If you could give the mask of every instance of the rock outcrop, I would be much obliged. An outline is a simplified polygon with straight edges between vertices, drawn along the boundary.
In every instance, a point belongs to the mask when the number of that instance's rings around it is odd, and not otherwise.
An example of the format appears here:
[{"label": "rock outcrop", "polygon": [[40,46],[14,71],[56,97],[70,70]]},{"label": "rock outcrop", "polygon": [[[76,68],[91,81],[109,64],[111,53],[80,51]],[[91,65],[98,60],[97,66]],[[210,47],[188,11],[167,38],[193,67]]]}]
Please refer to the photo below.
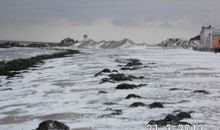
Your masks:
[{"label": "rock outcrop", "polygon": [[70,128],[64,124],[58,121],[51,120],[47,120],[42,122],[41,122],[38,127],[38,128],[35,129],[37,130],[70,130]]},{"label": "rock outcrop", "polygon": [[76,43],[78,42],[73,39],[69,38],[66,38],[64,39],[59,43],[58,42],[57,46],[71,46],[75,44]]},{"label": "rock outcrop", "polygon": [[153,120],[149,121],[148,125],[157,125],[158,127],[162,127],[168,125],[190,125],[190,124],[186,122],[182,122],[181,120],[189,118],[191,118],[191,116],[189,112],[180,112],[176,115],[169,114],[163,119],[157,120]]}]

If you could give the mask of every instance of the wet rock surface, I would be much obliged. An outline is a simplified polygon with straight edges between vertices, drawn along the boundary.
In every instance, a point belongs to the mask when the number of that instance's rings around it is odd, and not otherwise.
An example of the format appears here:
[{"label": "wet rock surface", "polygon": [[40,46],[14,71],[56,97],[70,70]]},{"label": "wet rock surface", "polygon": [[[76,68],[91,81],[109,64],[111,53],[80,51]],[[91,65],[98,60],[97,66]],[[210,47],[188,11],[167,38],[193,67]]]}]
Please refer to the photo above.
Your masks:
[{"label": "wet rock surface", "polygon": [[63,39],[59,44],[58,42],[57,46],[71,46],[75,44],[76,42],[77,44],[77,40],[75,41],[74,39],[70,38],[67,38]]},{"label": "wet rock surface", "polygon": [[99,117],[102,117],[100,118],[106,117],[110,117],[114,116],[121,115],[123,111],[120,109],[114,109],[108,108],[104,111],[111,111],[111,113],[109,114],[105,114]]},{"label": "wet rock surface", "polygon": [[27,69],[31,67],[35,67],[36,65],[40,63],[44,63],[43,59],[44,60],[56,58],[59,58],[64,57],[70,54],[75,54],[80,52],[76,50],[65,50],[62,52],[51,54],[49,54],[41,55],[26,59],[18,59],[7,62],[0,62],[0,75],[4,76],[13,77],[17,74],[21,73],[17,71],[19,71]]},{"label": "wet rock surface", "polygon": [[141,62],[139,59],[116,59],[116,62],[123,63],[125,63],[125,65],[117,65],[121,67],[120,70],[135,70],[143,68],[145,66],[141,66],[144,64],[142,63]]},{"label": "wet rock surface", "polygon": [[102,94],[106,94],[108,92],[104,91],[100,91],[97,93]]},{"label": "wet rock surface", "polygon": [[111,70],[106,68],[107,69],[103,69],[103,70],[99,72],[94,75],[96,77],[100,75],[102,75],[102,73],[111,73],[112,71]]},{"label": "wet rock surface", "polygon": [[127,95],[125,99],[138,98],[138,99],[143,97],[140,96],[135,94],[130,94],[128,95]]},{"label": "wet rock surface", "polygon": [[134,89],[144,86],[141,84],[139,85],[131,84],[124,83],[122,84],[117,85],[116,89],[117,89],[121,90],[119,89],[123,90],[124,88],[124,90],[129,89]]},{"label": "wet rock surface", "polygon": [[39,48],[50,47],[55,47],[60,46],[58,47],[65,46],[71,46],[78,42],[78,41],[71,38],[66,38],[64,39],[60,42],[41,42],[25,41],[0,41],[0,48],[4,48],[17,47],[35,47]]},{"label": "wet rock surface", "polygon": [[143,107],[147,105],[141,102],[135,102],[133,103],[128,107],[134,108],[137,107]]},{"label": "wet rock surface", "polygon": [[171,88],[168,90],[173,91],[183,90],[187,90],[189,89],[177,88]]},{"label": "wet rock surface", "polygon": [[198,93],[205,94],[209,94],[211,93],[205,90],[196,90],[194,91],[192,92],[194,93]]},{"label": "wet rock surface", "polygon": [[[126,76],[126,75],[122,73],[119,73],[115,74],[109,74],[109,76],[108,74],[109,78],[102,78],[100,84],[107,82],[113,83],[123,81],[132,81],[134,79],[143,79],[146,77],[140,76],[138,77],[131,75]],[[101,74],[97,74],[95,75],[99,75]]]},{"label": "wet rock surface", "polygon": [[116,81],[130,81],[133,79],[130,77],[125,75],[125,74],[120,73],[118,74],[110,74],[109,76],[111,80]]},{"label": "wet rock surface", "polygon": [[119,69],[123,70],[136,70],[141,68],[139,67],[123,67]]},{"label": "wet rock surface", "polygon": [[148,125],[157,125],[158,127],[162,127],[168,125],[184,125],[182,124],[186,125],[190,125],[190,123],[185,122],[181,122],[181,120],[189,118],[191,118],[191,116],[189,112],[179,112],[177,115],[169,114],[163,119],[157,120],[153,120],[149,121]]},{"label": "wet rock surface", "polygon": [[2,88],[4,89],[0,89],[0,91],[10,91],[14,89],[11,88]]},{"label": "wet rock surface", "polygon": [[117,105],[117,103],[111,102],[107,102],[103,103],[103,105]]},{"label": "wet rock surface", "polygon": [[154,102],[154,103],[148,105],[150,109],[151,108],[163,108],[165,107],[161,104],[163,103],[158,102]]},{"label": "wet rock surface", "polygon": [[135,59],[128,59],[127,61],[129,62],[125,65],[126,67],[137,66],[144,65],[139,61],[141,60]]},{"label": "wet rock surface", "polygon": [[41,122],[38,127],[38,128],[35,129],[37,130],[70,130],[69,127],[62,123],[58,121],[51,120],[47,120],[42,122]]}]

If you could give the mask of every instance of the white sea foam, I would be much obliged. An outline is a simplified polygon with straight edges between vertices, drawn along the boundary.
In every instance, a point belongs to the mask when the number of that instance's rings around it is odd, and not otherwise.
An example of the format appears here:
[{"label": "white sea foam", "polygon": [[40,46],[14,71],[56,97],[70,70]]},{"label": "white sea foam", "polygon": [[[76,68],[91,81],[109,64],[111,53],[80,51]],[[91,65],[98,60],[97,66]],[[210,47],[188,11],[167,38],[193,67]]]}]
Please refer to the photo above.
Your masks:
[{"label": "white sea foam", "polygon": [[[141,130],[146,130],[146,126],[149,121],[161,119],[176,110],[189,111],[193,111],[191,120],[184,120],[193,124],[204,124],[207,130],[215,130],[220,128],[220,121],[219,117],[220,109],[220,84],[219,80],[220,72],[220,55],[212,53],[203,53],[190,50],[174,49],[148,48],[144,50],[131,50],[116,49],[108,50],[83,50],[82,54],[73,55],[73,57],[69,57],[47,60],[46,63],[38,67],[37,70],[30,70],[26,73],[21,74],[24,76],[7,80],[3,77],[0,77],[2,88],[7,87],[12,88],[12,91],[0,91],[0,129],[5,130],[22,130],[35,129],[42,120],[41,116],[59,113],[72,113],[73,117],[75,113],[83,115],[76,118],[65,118],[61,117],[57,119],[63,122],[72,128],[91,128],[97,130],[132,130],[136,129]],[[119,70],[120,72],[137,76],[145,76],[145,79],[129,81],[129,83],[139,84],[141,83],[149,85],[133,90],[116,90],[115,87],[120,83],[109,83],[99,84],[101,78],[107,76],[94,77],[94,74],[105,68],[114,69],[119,69],[119,65],[124,63],[115,62],[116,59],[127,59],[130,58],[139,58],[144,65],[155,66],[152,68],[142,68],[137,70],[127,71]],[[140,101],[147,104],[154,102],[165,102],[170,104],[164,104],[164,109],[150,109],[146,107],[132,108],[127,107],[135,101]],[[107,108],[118,109],[122,109],[122,114],[110,117],[99,117],[105,114],[110,114],[112,111],[106,111]],[[145,97],[142,99],[124,99],[127,95],[133,93]],[[9,115],[21,120],[18,124],[6,120]],[[209,91],[211,93],[207,95],[191,92],[202,89]],[[102,105],[106,102],[118,103],[115,105]],[[170,92],[169,88],[180,88],[180,90]],[[101,90],[108,92],[107,94],[97,94]],[[24,116],[29,120],[22,120]],[[151,65],[150,63],[156,63]]]}]

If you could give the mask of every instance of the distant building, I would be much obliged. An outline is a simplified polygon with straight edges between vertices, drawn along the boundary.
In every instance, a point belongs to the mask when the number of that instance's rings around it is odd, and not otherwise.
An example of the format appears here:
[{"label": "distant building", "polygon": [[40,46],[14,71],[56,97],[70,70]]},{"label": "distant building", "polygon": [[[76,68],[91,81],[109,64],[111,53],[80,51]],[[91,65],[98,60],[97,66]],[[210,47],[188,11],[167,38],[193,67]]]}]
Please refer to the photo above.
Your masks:
[{"label": "distant building", "polygon": [[220,29],[217,29],[213,27],[209,26],[207,27],[202,27],[200,34],[200,38],[199,45],[198,45],[192,49],[195,49],[193,50],[206,51],[211,51],[220,52]]},{"label": "distant building", "polygon": [[88,39],[88,35],[84,34],[83,37],[84,40],[87,40]]},{"label": "distant building", "polygon": [[211,35],[212,27],[211,26],[207,27],[205,27],[203,26],[200,33],[200,45],[198,45],[202,48],[210,48],[212,44],[211,45],[212,40],[211,42],[211,37],[212,33]]},{"label": "distant building", "polygon": [[216,52],[220,52],[220,29],[214,29],[213,34],[213,45]]}]

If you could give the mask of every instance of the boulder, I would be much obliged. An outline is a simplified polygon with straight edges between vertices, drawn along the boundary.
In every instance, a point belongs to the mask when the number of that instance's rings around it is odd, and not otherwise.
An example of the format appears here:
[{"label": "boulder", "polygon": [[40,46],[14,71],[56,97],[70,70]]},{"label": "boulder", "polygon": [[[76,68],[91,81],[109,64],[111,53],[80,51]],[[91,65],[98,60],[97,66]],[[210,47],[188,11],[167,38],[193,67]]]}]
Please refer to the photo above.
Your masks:
[{"label": "boulder", "polygon": [[164,106],[159,102],[154,102],[154,103],[147,105],[151,108],[164,108]]},{"label": "boulder", "polygon": [[114,72],[118,73],[118,71],[116,70],[112,70],[112,72]]},{"label": "boulder", "polygon": [[124,66],[129,67],[135,66],[144,65],[139,61],[141,60],[135,59],[128,59],[128,63]]},{"label": "boulder", "polygon": [[117,105],[117,103],[110,102],[107,102],[103,103],[103,105]]},{"label": "boulder", "polygon": [[125,83],[117,85],[116,89],[133,89],[141,87],[140,85],[130,84]]},{"label": "boulder", "polygon": [[11,88],[3,88],[5,89],[0,89],[0,91],[10,91],[14,89]]},{"label": "boulder", "polygon": [[111,80],[116,81],[128,81],[126,80],[132,81],[132,78],[131,77],[127,77],[125,74],[119,73],[117,74],[110,74],[109,76]]},{"label": "boulder", "polygon": [[196,90],[192,92],[195,93],[200,93],[205,94],[209,94],[211,93],[205,90]]},{"label": "boulder", "polygon": [[152,120],[150,121],[149,121],[148,125],[157,125],[157,127],[162,127],[167,125],[167,122],[163,120]]},{"label": "boulder", "polygon": [[171,114],[169,114],[163,119],[157,120],[153,120],[149,121],[148,125],[157,125],[158,127],[162,127],[168,125],[191,125],[190,123],[186,122],[181,122],[181,120],[187,118],[191,118],[191,116],[189,112],[179,112],[176,116]]},{"label": "boulder", "polygon": [[135,102],[128,107],[131,107],[133,108],[138,107],[142,107],[147,105],[141,102]]},{"label": "boulder", "polygon": [[101,73],[111,73],[111,70],[106,68],[101,71],[95,74],[95,77],[101,75],[103,74]]},{"label": "boulder", "polygon": [[63,39],[59,44],[58,42],[57,46],[71,46],[75,44],[77,42],[73,39],[69,38],[67,38]]},{"label": "boulder", "polygon": [[141,98],[141,96],[134,94],[131,94],[127,95],[128,96],[124,99],[137,98]]},{"label": "boulder", "polygon": [[173,114],[168,114],[164,119],[165,122],[175,122],[180,121],[175,117],[177,116],[171,115]]},{"label": "boulder", "polygon": [[176,115],[177,120],[181,120],[187,118],[191,118],[191,116],[189,112],[181,112]]},{"label": "boulder", "polygon": [[123,67],[119,69],[123,70],[136,70],[140,68],[138,67]]},{"label": "boulder", "polygon": [[42,122],[41,122],[38,127],[38,128],[35,129],[37,130],[70,130],[69,127],[62,123],[58,121],[51,120],[47,120]]},{"label": "boulder", "polygon": [[112,83],[114,83],[114,81],[113,81],[109,78],[102,78],[100,84],[107,82]]},{"label": "boulder", "polygon": [[[110,78],[105,78],[101,79],[101,82],[100,83],[110,82],[113,83],[119,81],[132,81],[132,79],[141,79],[145,78],[142,76],[138,77],[131,75],[126,76],[125,74],[121,73],[115,73],[117,74],[112,74],[108,75],[109,77]],[[100,73],[100,72],[95,75],[95,76],[99,75],[103,72]]]},{"label": "boulder", "polygon": [[100,91],[97,93],[102,94],[106,94],[108,92],[104,91]]}]

